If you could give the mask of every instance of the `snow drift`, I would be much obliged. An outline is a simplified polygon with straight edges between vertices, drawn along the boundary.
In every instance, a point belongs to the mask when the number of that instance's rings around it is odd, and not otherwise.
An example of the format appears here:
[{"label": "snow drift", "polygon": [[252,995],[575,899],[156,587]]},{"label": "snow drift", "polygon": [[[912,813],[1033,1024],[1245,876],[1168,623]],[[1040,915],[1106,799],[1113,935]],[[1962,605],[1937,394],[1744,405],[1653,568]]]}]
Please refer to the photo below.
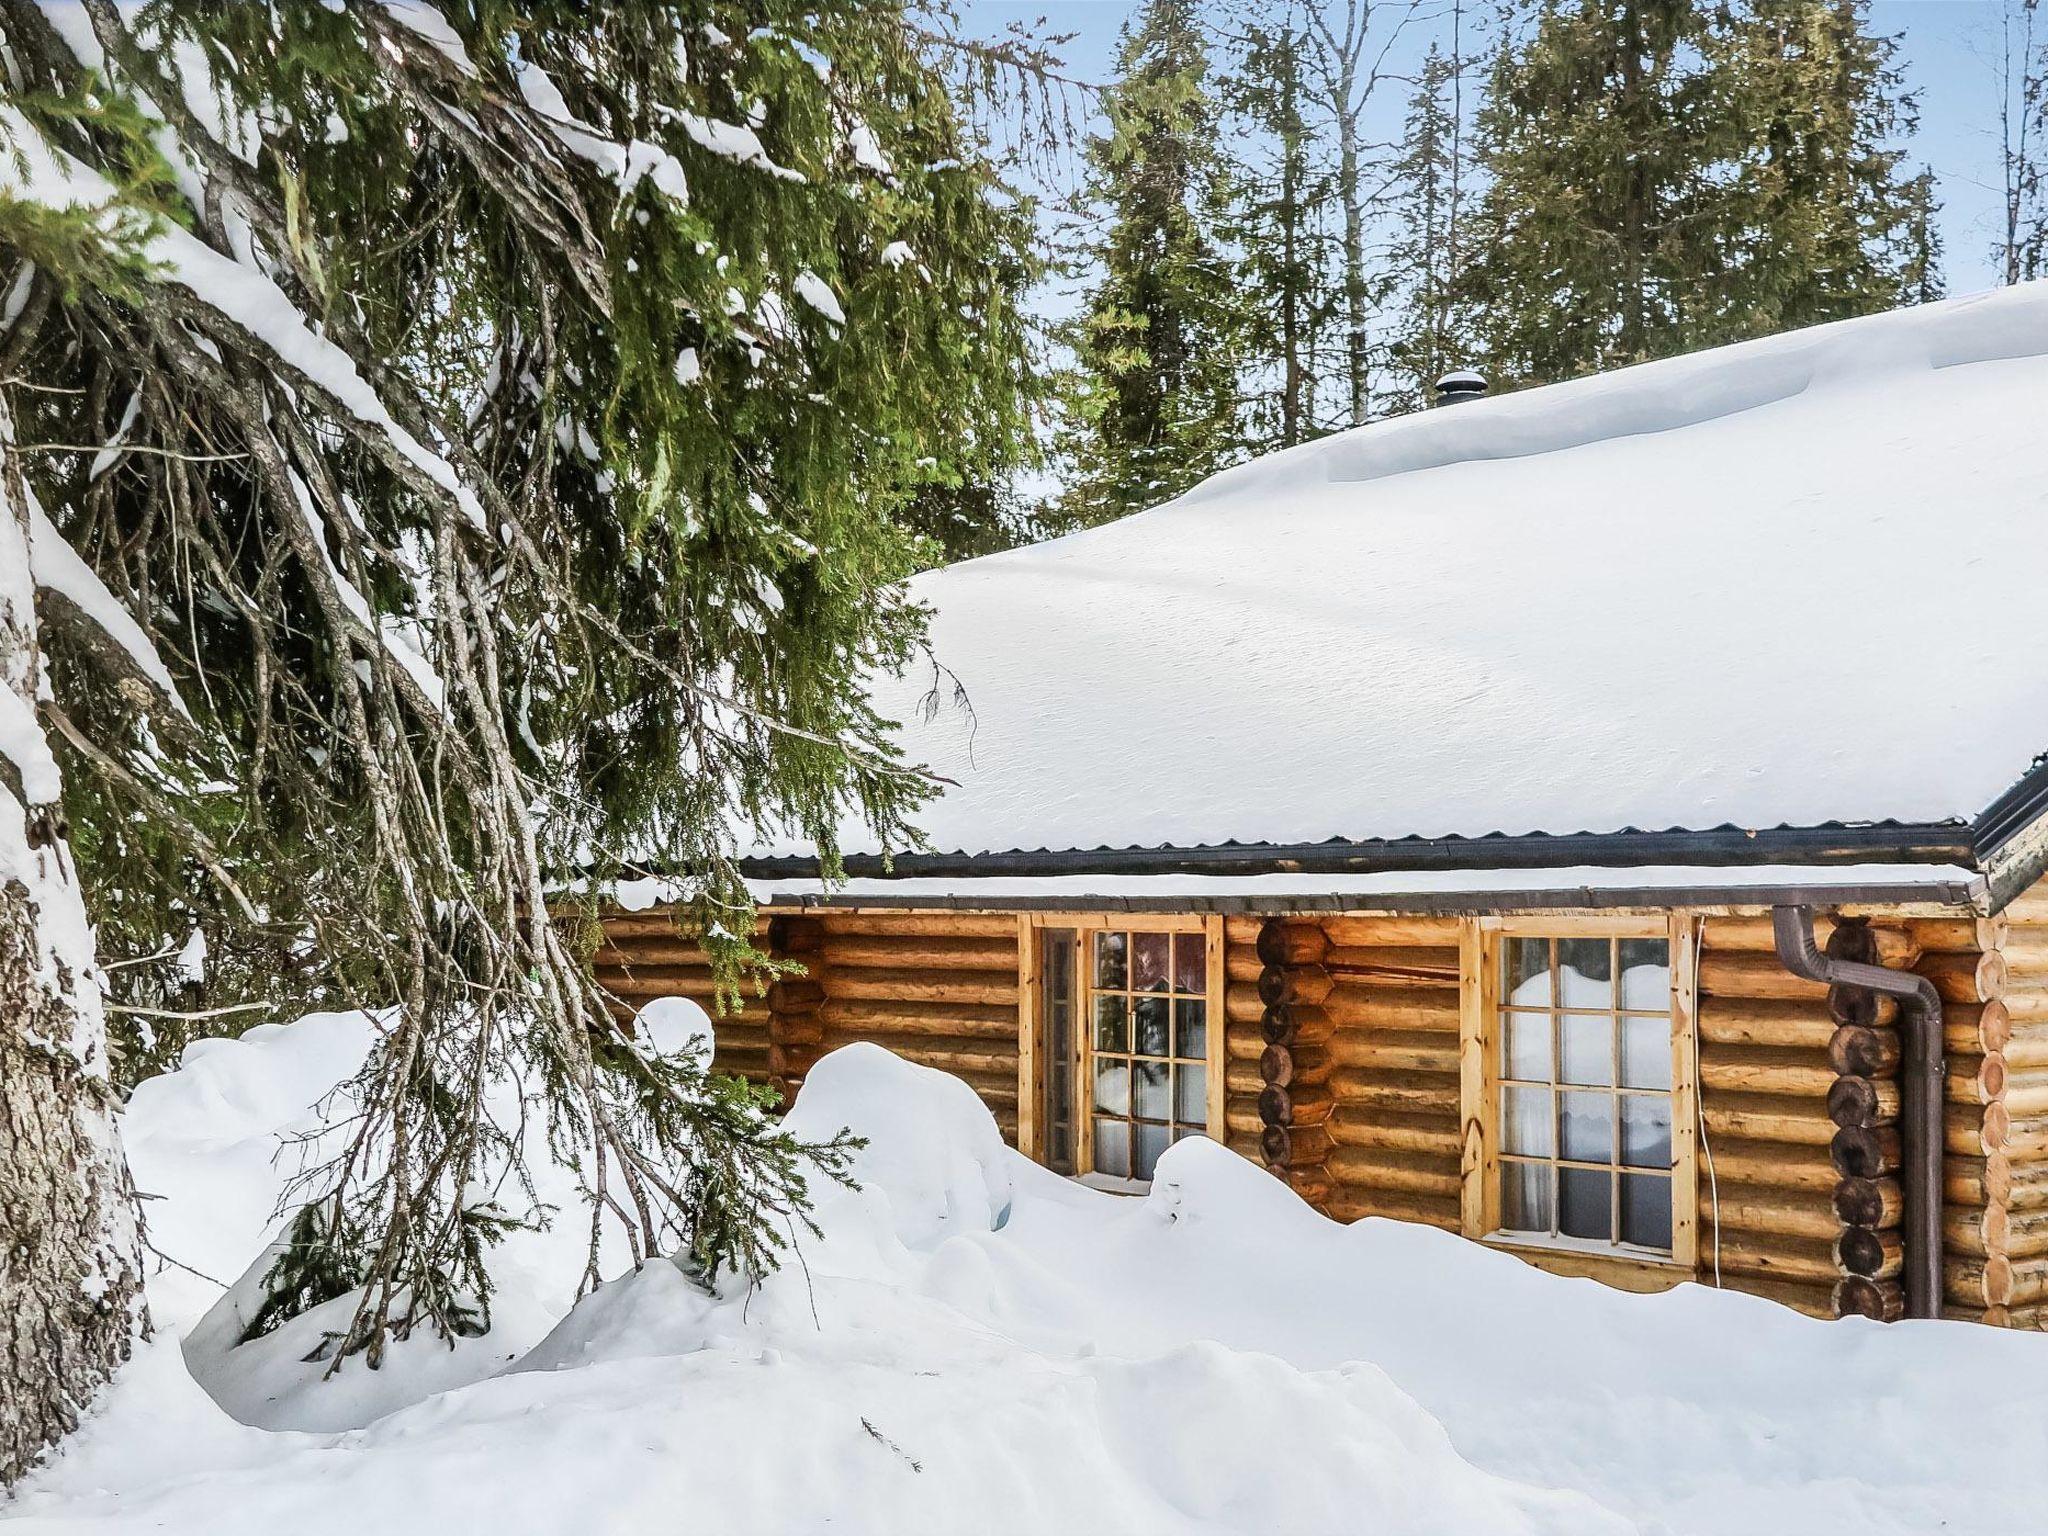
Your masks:
[{"label": "snow drift", "polygon": [[[310,1412],[276,1337],[234,1348],[201,1332],[146,1350],[66,1456],[31,1487],[18,1511],[31,1532],[150,1528],[178,1533],[627,1531],[649,1523],[753,1531],[1485,1532],[1987,1532],[2025,1528],[2048,1439],[2048,1339],[1951,1324],[1813,1323],[1767,1303],[1693,1287],[1645,1298],[1554,1277],[1441,1233],[1376,1220],[1341,1228],[1212,1142],[1176,1145],[1143,1199],[1079,1189],[1008,1151],[981,1103],[959,1082],[856,1045],[819,1064],[792,1115],[805,1135],[849,1125],[870,1139],[857,1164],[861,1185],[820,1203],[826,1236],[754,1293],[705,1294],[665,1263],[623,1276],[574,1307],[532,1267],[509,1270],[497,1327],[438,1386],[425,1371],[344,1372],[322,1433],[253,1427],[227,1414],[194,1380],[285,1381],[280,1402],[239,1401],[237,1415],[268,1423]],[[196,1047],[191,1065],[138,1093],[128,1127],[161,1248],[198,1266],[257,1255],[275,1186],[257,1124],[303,1127],[307,1103],[368,1039],[361,1016],[319,1016],[242,1041]],[[193,1316],[196,1280],[160,1276],[161,1317]]]}]

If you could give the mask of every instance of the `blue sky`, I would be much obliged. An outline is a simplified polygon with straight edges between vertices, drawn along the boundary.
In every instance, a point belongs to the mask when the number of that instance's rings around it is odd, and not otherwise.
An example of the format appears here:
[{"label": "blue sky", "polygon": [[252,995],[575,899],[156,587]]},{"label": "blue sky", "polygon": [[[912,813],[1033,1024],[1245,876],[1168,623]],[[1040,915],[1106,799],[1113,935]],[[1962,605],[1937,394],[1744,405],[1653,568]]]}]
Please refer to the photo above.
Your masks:
[{"label": "blue sky", "polygon": [[[1922,128],[1910,148],[1913,158],[1931,165],[1939,180],[1944,203],[1942,218],[1950,292],[1961,293],[1991,285],[1995,276],[1990,250],[1999,218],[1996,53],[2001,0],[1873,0],[1872,23],[1880,31],[1899,34],[1910,83],[1921,92]],[[963,0],[964,17],[976,31],[991,32],[1014,20],[1030,24],[1043,17],[1049,32],[1076,34],[1066,53],[1071,68],[1083,79],[1099,82],[1108,76],[1122,23],[1134,7],[1126,0],[1047,0],[1035,5],[1005,0]],[[1388,106],[1396,107],[1398,93],[1391,93]]]}]

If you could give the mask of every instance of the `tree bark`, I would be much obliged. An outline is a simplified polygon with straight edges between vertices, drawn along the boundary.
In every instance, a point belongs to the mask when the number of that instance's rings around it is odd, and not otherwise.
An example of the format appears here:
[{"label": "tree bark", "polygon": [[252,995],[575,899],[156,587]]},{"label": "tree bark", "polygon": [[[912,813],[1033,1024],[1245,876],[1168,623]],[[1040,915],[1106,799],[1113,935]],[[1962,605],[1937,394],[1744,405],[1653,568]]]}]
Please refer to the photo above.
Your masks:
[{"label": "tree bark", "polygon": [[[0,1487],[11,1486],[52,1446],[77,1427],[84,1410],[148,1327],[132,1189],[116,1131],[104,1023],[89,929],[47,761],[40,772],[0,755],[0,1384]],[[32,719],[41,663],[28,557],[29,505],[12,447],[12,419],[0,397],[0,688],[13,696],[0,704],[18,720]]]}]

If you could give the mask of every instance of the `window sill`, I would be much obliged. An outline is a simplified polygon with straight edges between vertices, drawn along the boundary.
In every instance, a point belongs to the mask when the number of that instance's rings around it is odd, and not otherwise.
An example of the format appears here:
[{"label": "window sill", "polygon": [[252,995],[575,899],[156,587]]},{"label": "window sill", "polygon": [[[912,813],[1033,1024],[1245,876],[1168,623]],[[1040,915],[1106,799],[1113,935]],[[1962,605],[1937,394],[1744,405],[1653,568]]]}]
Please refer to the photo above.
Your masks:
[{"label": "window sill", "polygon": [[1672,1256],[1602,1247],[1593,1248],[1566,1241],[1554,1241],[1532,1236],[1495,1234],[1482,1239],[1486,1246],[1511,1254],[1548,1273],[1599,1280],[1620,1289],[1642,1292],[1663,1291],[1693,1278],[1693,1269]]}]

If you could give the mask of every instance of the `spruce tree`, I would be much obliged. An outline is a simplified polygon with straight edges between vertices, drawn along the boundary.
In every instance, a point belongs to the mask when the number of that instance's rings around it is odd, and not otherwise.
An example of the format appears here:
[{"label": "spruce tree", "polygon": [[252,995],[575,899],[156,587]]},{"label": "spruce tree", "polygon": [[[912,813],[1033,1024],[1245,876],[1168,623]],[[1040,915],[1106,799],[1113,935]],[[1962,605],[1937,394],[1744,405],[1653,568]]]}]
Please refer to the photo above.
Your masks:
[{"label": "spruce tree", "polygon": [[1168,500],[1239,455],[1235,349],[1240,323],[1235,273],[1215,234],[1229,201],[1206,46],[1194,0],[1150,0],[1125,31],[1117,76],[1103,97],[1108,131],[1089,140],[1087,201],[1098,213],[1100,234],[1088,242],[1087,257],[1100,273],[1071,332],[1077,368],[1063,443],[1074,473],[1063,510],[1080,523],[1100,522]]},{"label": "spruce tree", "polygon": [[1434,383],[1448,371],[1471,362],[1474,345],[1467,334],[1459,286],[1468,231],[1461,217],[1466,170],[1455,96],[1463,61],[1432,44],[1421,63],[1404,128],[1400,155],[1393,167],[1394,234],[1388,254],[1388,269],[1399,287],[1392,302],[1397,316],[1388,341],[1384,401],[1394,411],[1414,410],[1431,404]]},{"label": "spruce tree", "polygon": [[[160,911],[202,902],[220,923],[279,929],[322,956],[340,998],[382,1009],[383,1034],[346,1096],[358,1113],[345,1154],[310,1171],[268,1315],[353,1295],[336,1361],[417,1328],[467,1332],[488,1320],[488,1241],[519,1204],[519,1127],[491,1119],[482,1085],[509,1075],[584,1177],[588,1206],[558,1219],[619,1222],[637,1255],[672,1254],[703,1279],[769,1267],[805,1208],[807,1171],[843,1169],[843,1145],[799,1146],[772,1125],[763,1093],[627,1039],[587,963],[595,932],[561,895],[644,863],[668,870],[731,986],[760,971],[736,848],[759,836],[814,842],[830,874],[842,825],[902,847],[926,781],[892,754],[858,678],[914,658],[923,619],[901,582],[921,558],[904,509],[923,490],[999,480],[1026,443],[1029,360],[1016,304],[1032,236],[947,83],[1002,60],[961,49],[942,16],[864,0],[383,5],[371,2],[53,7],[0,2],[0,682],[8,745],[31,759],[0,769],[0,818],[43,863],[49,902],[0,889],[0,1050],[10,1091],[34,1083],[51,1125],[106,1126],[92,956],[55,953],[74,885],[146,890]],[[132,1281],[102,1289],[118,1330],[78,1306],[81,1244],[127,1274],[118,1147],[55,1133],[0,1169],[0,1207],[66,1239],[0,1271],[0,1358],[11,1362],[0,1480],[67,1424],[127,1338]],[[69,1061],[35,1077],[20,1064],[73,1015]],[[21,1004],[22,976],[63,981]],[[33,546],[33,615],[19,549]]]},{"label": "spruce tree", "polygon": [[1245,336],[1243,383],[1245,446],[1250,453],[1302,443],[1325,430],[1324,415],[1345,381],[1342,361],[1330,352],[1339,294],[1332,278],[1340,252],[1327,218],[1334,184],[1308,117],[1305,43],[1290,14],[1275,27],[1249,21],[1237,38],[1238,60],[1224,93],[1239,127],[1232,177],[1235,199],[1224,233],[1241,256],[1242,303],[1249,326]]},{"label": "spruce tree", "polygon": [[1693,338],[1703,346],[1883,310],[1927,293],[1930,287],[1927,186],[1905,167],[1901,145],[1917,124],[1917,96],[1904,89],[1897,39],[1870,32],[1866,0],[1749,0],[1744,8],[1706,33],[1707,77],[1712,89],[1699,130],[1708,144],[1724,139],[1733,173],[1716,179],[1700,201],[1719,248],[1705,284]]},{"label": "spruce tree", "polygon": [[1694,339],[1696,288],[1706,263],[1697,216],[1712,162],[1702,108],[1709,95],[1693,58],[1705,43],[1706,14],[1696,0],[1545,0],[1527,41],[1500,49],[1476,127],[1476,156],[1487,180],[1463,288],[1496,382],[1545,382],[1687,349]]}]

